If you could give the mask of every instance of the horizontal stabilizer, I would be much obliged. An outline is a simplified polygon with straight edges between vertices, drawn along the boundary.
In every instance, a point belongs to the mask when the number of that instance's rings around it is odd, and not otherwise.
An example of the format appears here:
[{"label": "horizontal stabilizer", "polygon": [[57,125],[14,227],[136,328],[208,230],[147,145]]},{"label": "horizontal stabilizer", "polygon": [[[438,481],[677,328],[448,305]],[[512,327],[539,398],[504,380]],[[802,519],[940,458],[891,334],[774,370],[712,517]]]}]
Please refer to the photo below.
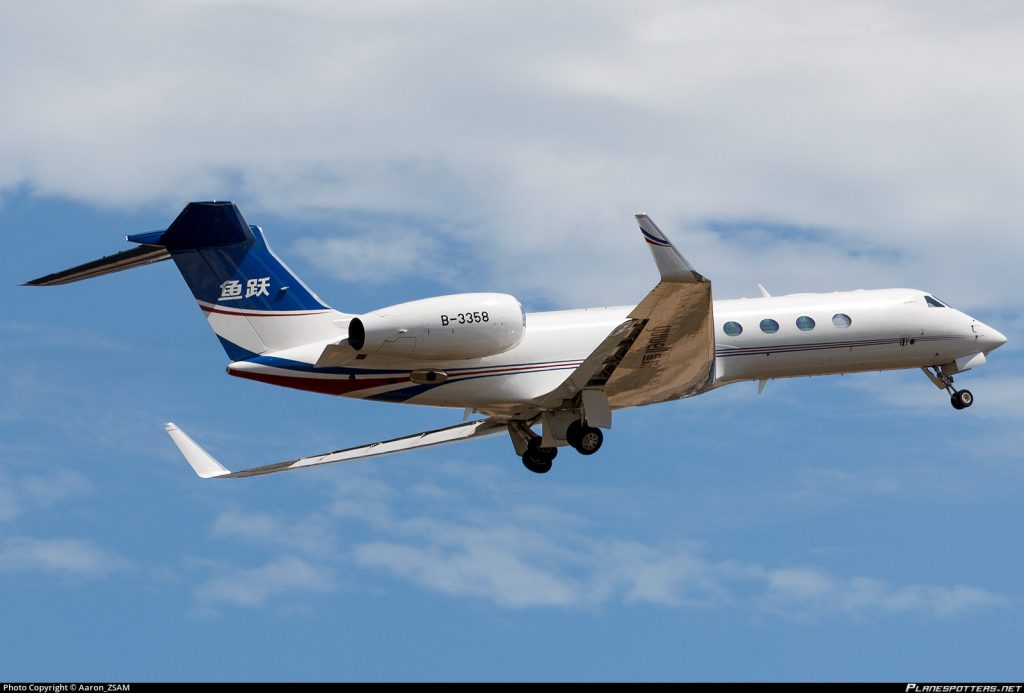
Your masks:
[{"label": "horizontal stabilizer", "polygon": [[161,246],[144,244],[140,246],[35,279],[24,283],[23,286],[49,286],[66,284],[107,274],[121,271],[157,262],[170,258],[170,254],[167,249]]},{"label": "horizontal stabilizer", "polygon": [[234,472],[229,471],[173,423],[168,423],[165,428],[174,442],[197,474],[202,478],[254,476],[325,464],[352,460],[485,436],[505,431],[506,424],[490,419],[481,419],[437,430],[429,431],[314,456],[307,457]]},{"label": "horizontal stabilizer", "polygon": [[253,232],[234,203],[214,201],[210,202],[190,202],[156,241],[148,234],[128,237],[131,242],[151,242],[175,250],[199,249],[251,243],[256,239]]}]

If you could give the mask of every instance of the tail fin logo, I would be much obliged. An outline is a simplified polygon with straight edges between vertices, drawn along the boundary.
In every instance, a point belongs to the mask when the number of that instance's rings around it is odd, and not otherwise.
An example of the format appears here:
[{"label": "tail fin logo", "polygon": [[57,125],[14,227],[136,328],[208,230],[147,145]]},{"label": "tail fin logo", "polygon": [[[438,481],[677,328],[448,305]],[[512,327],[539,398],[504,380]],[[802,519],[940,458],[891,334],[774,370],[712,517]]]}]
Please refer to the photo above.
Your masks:
[{"label": "tail fin logo", "polygon": [[[248,279],[246,282],[244,298],[250,298],[270,295],[270,277],[264,277]],[[241,281],[237,280],[227,280],[220,284],[221,294],[217,301],[228,301],[239,300],[243,298]]]}]

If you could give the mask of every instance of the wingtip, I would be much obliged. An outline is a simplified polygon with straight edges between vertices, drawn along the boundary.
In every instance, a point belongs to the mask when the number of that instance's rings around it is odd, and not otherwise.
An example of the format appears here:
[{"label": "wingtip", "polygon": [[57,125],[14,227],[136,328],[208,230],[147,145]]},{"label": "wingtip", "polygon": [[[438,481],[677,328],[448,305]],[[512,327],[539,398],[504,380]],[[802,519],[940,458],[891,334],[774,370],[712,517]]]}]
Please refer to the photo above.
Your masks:
[{"label": "wingtip", "polygon": [[657,265],[663,281],[689,283],[703,280],[675,247],[671,241],[648,215],[640,213],[635,215],[642,235],[650,250]]},{"label": "wingtip", "polygon": [[210,478],[228,475],[230,471],[222,465],[182,430],[172,422],[165,423],[165,429],[179,450],[199,477],[204,478]]}]

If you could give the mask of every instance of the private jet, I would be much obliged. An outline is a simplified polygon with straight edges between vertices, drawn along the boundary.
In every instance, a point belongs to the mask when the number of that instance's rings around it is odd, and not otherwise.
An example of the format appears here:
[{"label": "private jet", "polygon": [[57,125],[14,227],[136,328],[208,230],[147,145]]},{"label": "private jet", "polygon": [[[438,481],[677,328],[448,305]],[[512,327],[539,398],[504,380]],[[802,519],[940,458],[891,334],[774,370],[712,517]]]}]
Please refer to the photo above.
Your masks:
[{"label": "private jet", "polygon": [[635,215],[661,279],[637,305],[526,313],[515,296],[498,293],[466,293],[425,298],[356,314],[332,309],[298,278],[270,248],[260,227],[249,225],[233,202],[190,202],[166,229],[126,237],[136,247],[28,282],[32,286],[59,285],[172,259],[228,356],[229,375],[274,385],[336,396],[464,410],[463,421],[449,427],[239,471],[230,471],[172,422],[165,429],[196,473],[203,478],[253,476],[369,457],[504,433],[529,471],[548,473],[560,447],[569,447],[586,456],[598,452],[616,410],[693,397],[732,383],[754,381],[762,391],[770,379],[919,368],[959,411],[973,404],[972,392],[954,387],[954,376],[985,364],[989,354],[1007,341],[1000,332],[926,292],[914,289],[883,289],[773,296],[762,287],[759,299],[712,300],[711,281],[695,270],[647,215]]}]

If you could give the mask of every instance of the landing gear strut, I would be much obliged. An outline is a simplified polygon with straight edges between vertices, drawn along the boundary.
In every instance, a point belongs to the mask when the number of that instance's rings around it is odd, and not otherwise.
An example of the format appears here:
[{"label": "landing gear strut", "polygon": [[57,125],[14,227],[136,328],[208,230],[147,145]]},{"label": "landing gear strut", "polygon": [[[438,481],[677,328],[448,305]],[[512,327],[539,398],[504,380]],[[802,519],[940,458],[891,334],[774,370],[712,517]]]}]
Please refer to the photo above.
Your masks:
[{"label": "landing gear strut", "polygon": [[953,377],[942,371],[940,367],[933,367],[933,371],[923,367],[922,369],[932,382],[938,387],[945,390],[950,396],[952,405],[955,409],[960,410],[970,407],[973,403],[974,399],[972,393],[968,390],[956,390],[954,386]]},{"label": "landing gear strut", "polygon": [[591,455],[597,452],[600,448],[603,442],[603,434],[600,429],[590,426],[583,422],[575,421],[568,428],[566,434],[566,441],[582,455]]}]

